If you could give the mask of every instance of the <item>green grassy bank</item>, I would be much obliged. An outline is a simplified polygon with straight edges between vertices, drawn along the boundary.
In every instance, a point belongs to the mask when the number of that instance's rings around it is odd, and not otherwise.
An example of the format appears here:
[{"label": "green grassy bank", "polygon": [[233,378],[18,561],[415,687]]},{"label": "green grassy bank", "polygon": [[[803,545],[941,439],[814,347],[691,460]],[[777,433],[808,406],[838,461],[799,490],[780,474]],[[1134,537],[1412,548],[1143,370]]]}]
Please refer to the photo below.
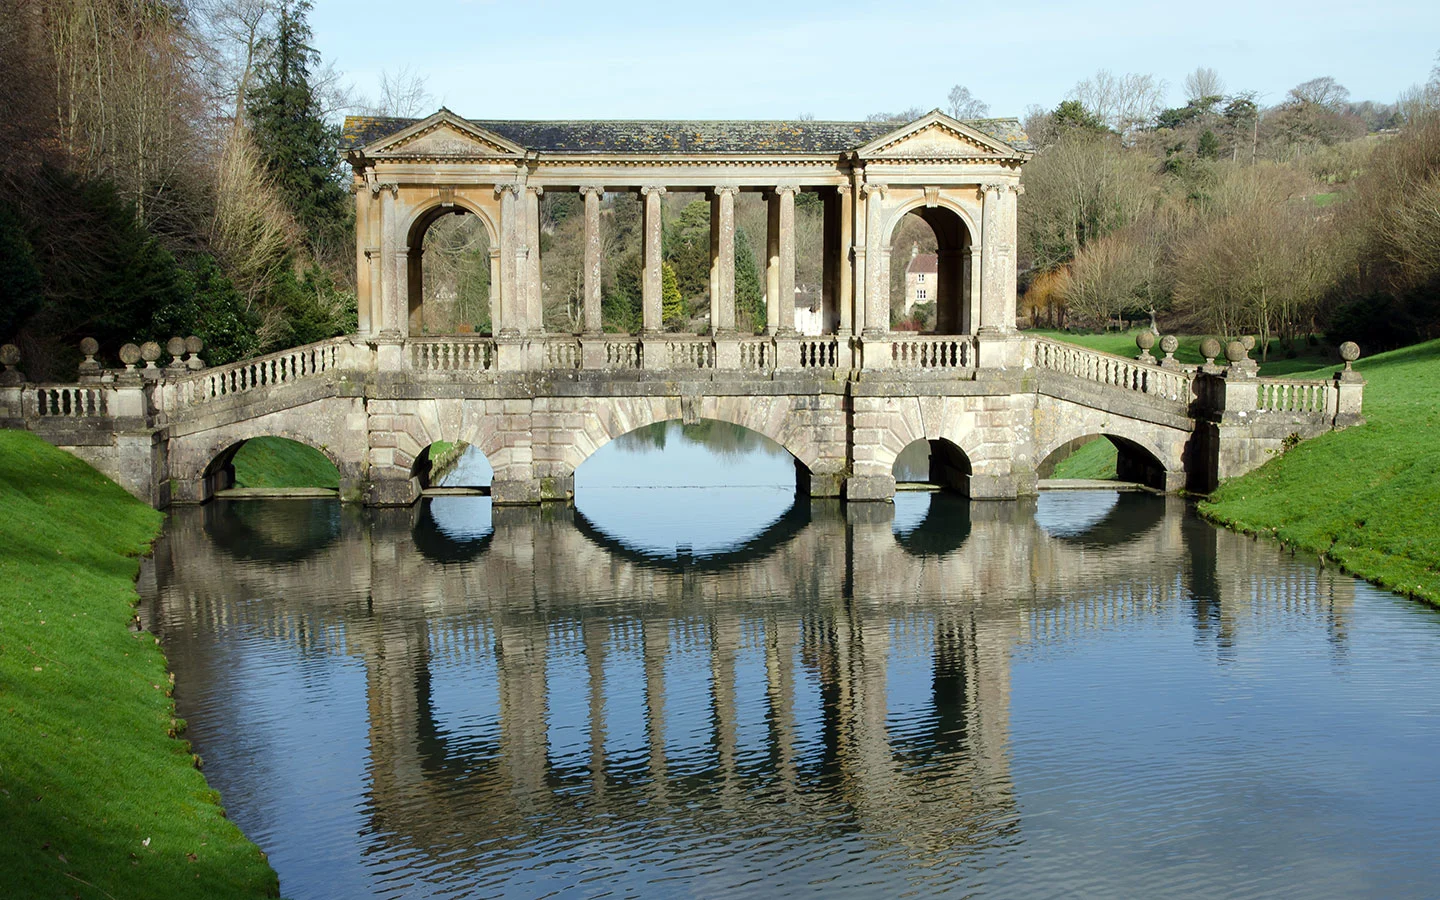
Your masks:
[{"label": "green grassy bank", "polygon": [[1225,483],[1199,510],[1211,520],[1242,531],[1273,536],[1290,545],[1316,553],[1377,584],[1440,605],[1440,341],[1433,341],[1362,360],[1355,365],[1367,378],[1363,410],[1369,424],[1309,439],[1247,476]]},{"label": "green grassy bank", "polygon": [[130,632],[139,556],[158,532],[162,518],[87,465],[27,433],[0,430],[0,768],[0,897],[214,898],[275,896],[278,880],[259,850],[227,819],[177,732],[164,657],[153,635]]},{"label": "green grassy bank", "polygon": [[302,443],[280,437],[258,437],[249,440],[238,450],[233,461],[236,477],[236,486],[243,488],[293,488],[306,487],[339,489],[339,472],[333,463],[319,451]]}]

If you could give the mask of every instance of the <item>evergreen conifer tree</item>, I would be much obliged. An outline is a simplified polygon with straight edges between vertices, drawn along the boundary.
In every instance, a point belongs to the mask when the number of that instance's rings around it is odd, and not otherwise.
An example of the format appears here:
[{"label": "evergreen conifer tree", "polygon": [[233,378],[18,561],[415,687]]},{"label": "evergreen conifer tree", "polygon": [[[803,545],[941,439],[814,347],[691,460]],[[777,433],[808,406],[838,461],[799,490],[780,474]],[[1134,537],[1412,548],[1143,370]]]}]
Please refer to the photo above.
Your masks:
[{"label": "evergreen conifer tree", "polygon": [[678,281],[674,268],[666,261],[662,266],[662,320],[665,326],[673,329],[682,326],[688,317],[688,311],[679,287]]},{"label": "evergreen conifer tree", "polygon": [[766,313],[757,265],[747,237],[742,229],[737,228],[735,232],[734,252],[735,256],[735,284],[734,293],[736,309],[737,328],[746,329],[747,319],[752,330],[757,333],[763,331],[766,325]]},{"label": "evergreen conifer tree", "polygon": [[250,128],[262,159],[293,214],[305,230],[312,252],[342,243],[349,217],[347,193],[338,180],[338,129],[326,123],[311,77],[320,53],[311,46],[312,33],[306,19],[311,7],[311,0],[281,0],[275,32],[262,42],[256,80],[247,97]]}]

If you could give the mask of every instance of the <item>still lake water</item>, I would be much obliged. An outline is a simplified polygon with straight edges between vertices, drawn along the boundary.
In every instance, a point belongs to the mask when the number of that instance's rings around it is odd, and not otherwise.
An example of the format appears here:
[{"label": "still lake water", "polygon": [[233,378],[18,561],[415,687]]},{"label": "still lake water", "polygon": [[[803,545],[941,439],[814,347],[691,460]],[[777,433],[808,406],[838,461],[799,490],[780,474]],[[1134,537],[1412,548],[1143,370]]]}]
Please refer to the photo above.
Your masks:
[{"label": "still lake water", "polygon": [[164,638],[189,734],[232,818],[270,855],[286,898],[431,897],[1433,897],[1440,893],[1440,777],[1440,613],[1202,522],[1177,498],[1096,492],[976,505],[944,494],[902,493],[893,505],[796,501],[790,457],[748,433],[670,425],[615,441],[579,470],[574,508],[493,508],[486,497],[439,497],[407,510],[362,510],[327,501],[235,501],[176,511],[142,578],[146,623]]}]

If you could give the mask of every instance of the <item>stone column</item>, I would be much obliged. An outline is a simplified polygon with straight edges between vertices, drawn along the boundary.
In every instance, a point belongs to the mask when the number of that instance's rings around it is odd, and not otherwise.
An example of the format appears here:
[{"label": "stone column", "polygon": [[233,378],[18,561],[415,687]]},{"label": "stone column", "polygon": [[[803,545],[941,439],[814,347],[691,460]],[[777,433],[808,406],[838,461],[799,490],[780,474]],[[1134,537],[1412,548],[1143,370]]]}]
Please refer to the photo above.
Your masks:
[{"label": "stone column", "polygon": [[403,281],[398,268],[406,258],[405,249],[397,246],[396,201],[398,197],[398,186],[392,183],[376,185],[380,198],[380,245],[381,265],[380,308],[378,317],[379,337],[386,340],[399,340],[403,336],[400,327],[402,302],[400,297]]},{"label": "stone column", "polygon": [[643,200],[643,226],[644,232],[642,286],[642,331],[646,333],[659,332],[663,327],[662,308],[662,276],[661,272],[662,256],[661,201],[666,189],[662,186],[648,185],[641,188]]},{"label": "stone column", "polygon": [[978,302],[980,297],[979,268],[975,265],[976,251],[973,245],[961,251],[963,292],[962,297],[962,315],[961,328],[964,334],[975,334],[979,318]]},{"label": "stone column", "polygon": [[852,188],[847,192],[851,205],[851,215],[849,219],[851,227],[851,239],[847,250],[851,271],[849,282],[851,286],[851,334],[861,334],[866,327],[865,310],[866,229],[868,206],[868,196],[863,190],[863,170],[855,170],[852,174]]},{"label": "stone column", "polygon": [[492,292],[499,295],[492,299],[492,331],[497,337],[518,335],[517,287],[519,283],[518,273],[523,259],[520,248],[520,226],[517,199],[521,189],[519,183],[497,184],[495,190],[500,200],[499,247],[499,281],[492,283]]},{"label": "stone column", "polygon": [[526,231],[526,257],[523,322],[520,326],[522,333],[543,333],[542,278],[540,251],[540,223],[539,200],[545,191],[542,186],[526,185],[525,217]]},{"label": "stone column", "polygon": [[865,310],[864,331],[866,335],[877,337],[887,334],[889,330],[889,292],[884,270],[885,250],[881,245],[883,226],[883,208],[888,189],[886,184],[869,183],[862,186],[861,190],[866,199],[864,287],[865,291],[864,304]]},{"label": "stone column", "polygon": [[487,301],[489,308],[490,327],[492,336],[497,335],[499,331],[501,270],[501,248],[497,245],[492,245],[489,250],[489,284]]},{"label": "stone column", "polygon": [[601,297],[601,244],[599,206],[603,188],[592,186],[583,186],[579,188],[584,200],[584,235],[585,239],[584,262],[583,310],[584,330],[585,334],[599,334],[602,330]]},{"label": "stone column", "polygon": [[776,333],[780,320],[779,310],[780,278],[779,266],[780,256],[779,243],[779,203],[777,194],[768,192],[765,196],[767,204],[767,244],[765,269],[766,327],[766,333],[772,335]]},{"label": "stone column", "polygon": [[1016,206],[1017,186],[1009,182],[990,182],[982,185],[983,195],[981,264],[981,290],[979,332],[1011,332],[1015,330],[1016,278],[1014,256],[1016,236]]},{"label": "stone column", "polygon": [[779,255],[778,278],[778,297],[780,316],[776,333],[794,334],[795,253],[794,202],[799,186],[791,185],[780,185],[775,189],[778,200],[778,249]]},{"label": "stone column", "polygon": [[711,332],[716,335],[732,333],[736,328],[735,291],[735,235],[734,206],[737,188],[730,186],[720,186],[712,192],[710,214],[711,236],[711,276],[710,283],[711,305]]},{"label": "stone column", "polygon": [[376,218],[372,193],[362,179],[357,178],[354,193],[356,205],[356,245],[357,283],[356,287],[357,303],[357,334],[370,335],[372,326],[371,319],[372,290],[377,283],[377,273],[379,249],[373,235]]}]

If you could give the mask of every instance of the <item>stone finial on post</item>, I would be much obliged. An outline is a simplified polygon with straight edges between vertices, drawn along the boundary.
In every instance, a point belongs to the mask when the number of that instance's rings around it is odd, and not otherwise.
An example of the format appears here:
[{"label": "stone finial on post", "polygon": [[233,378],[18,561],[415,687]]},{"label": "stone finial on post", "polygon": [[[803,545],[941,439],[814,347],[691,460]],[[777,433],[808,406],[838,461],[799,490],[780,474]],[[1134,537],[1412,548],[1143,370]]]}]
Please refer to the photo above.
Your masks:
[{"label": "stone finial on post", "polygon": [[1207,337],[1200,343],[1200,351],[1205,360],[1201,370],[1208,374],[1220,374],[1223,370],[1223,366],[1216,365],[1215,360],[1224,351],[1221,344],[1215,337]]},{"label": "stone finial on post", "polygon": [[1174,354],[1178,347],[1178,339],[1173,335],[1165,335],[1160,338],[1159,346],[1164,353],[1164,357],[1159,363],[1162,368],[1175,369],[1181,368],[1179,362],[1175,359]]},{"label": "stone finial on post", "polygon": [[84,337],[80,343],[80,348],[85,357],[78,367],[79,381],[83,383],[98,381],[102,374],[102,367],[95,357],[99,349],[99,343],[92,337]]},{"label": "stone finial on post", "polygon": [[172,358],[167,368],[177,373],[185,370],[185,363],[183,358],[186,350],[186,343],[184,338],[176,336],[169,339],[165,345],[166,353]]},{"label": "stone finial on post", "polygon": [[1147,329],[1139,332],[1136,337],[1136,343],[1140,351],[1138,361],[1148,364],[1154,364],[1156,361],[1150,351],[1154,347],[1156,340],[1155,334]]},{"label": "stone finial on post", "polygon": [[1229,365],[1226,371],[1226,378],[1255,378],[1258,374],[1258,365],[1248,357],[1248,351],[1253,345],[1253,338],[1247,337],[1249,341],[1248,347],[1244,339],[1230,341],[1225,348],[1225,352]]},{"label": "stone finial on post", "polygon": [[140,356],[145,362],[145,367],[141,372],[142,377],[152,381],[161,378],[161,370],[157,368],[156,362],[162,354],[162,350],[159,344],[153,341],[147,341],[140,346],[139,350]]},{"label": "stone finial on post", "polygon": [[188,355],[185,361],[185,367],[191,371],[205,369],[205,363],[200,359],[199,354],[204,348],[204,341],[197,336],[192,335],[185,338],[185,349]]},{"label": "stone finial on post", "polygon": [[128,377],[138,377],[135,366],[141,359],[141,349],[133,343],[126,343],[119,349],[119,357],[125,368],[124,375]]},{"label": "stone finial on post", "polygon": [[19,348],[13,344],[6,344],[0,347],[0,366],[4,366],[0,373],[0,385],[7,386],[17,386],[23,383],[25,379],[24,373],[17,368],[21,360],[21,354]]},{"label": "stone finial on post", "polygon": [[1336,415],[1334,423],[1336,427],[1343,427],[1364,423],[1362,412],[1363,390],[1365,383],[1363,376],[1352,368],[1352,363],[1360,357],[1360,349],[1356,343],[1348,341],[1341,344],[1339,349],[1345,368],[1334,376],[1336,388]]}]

